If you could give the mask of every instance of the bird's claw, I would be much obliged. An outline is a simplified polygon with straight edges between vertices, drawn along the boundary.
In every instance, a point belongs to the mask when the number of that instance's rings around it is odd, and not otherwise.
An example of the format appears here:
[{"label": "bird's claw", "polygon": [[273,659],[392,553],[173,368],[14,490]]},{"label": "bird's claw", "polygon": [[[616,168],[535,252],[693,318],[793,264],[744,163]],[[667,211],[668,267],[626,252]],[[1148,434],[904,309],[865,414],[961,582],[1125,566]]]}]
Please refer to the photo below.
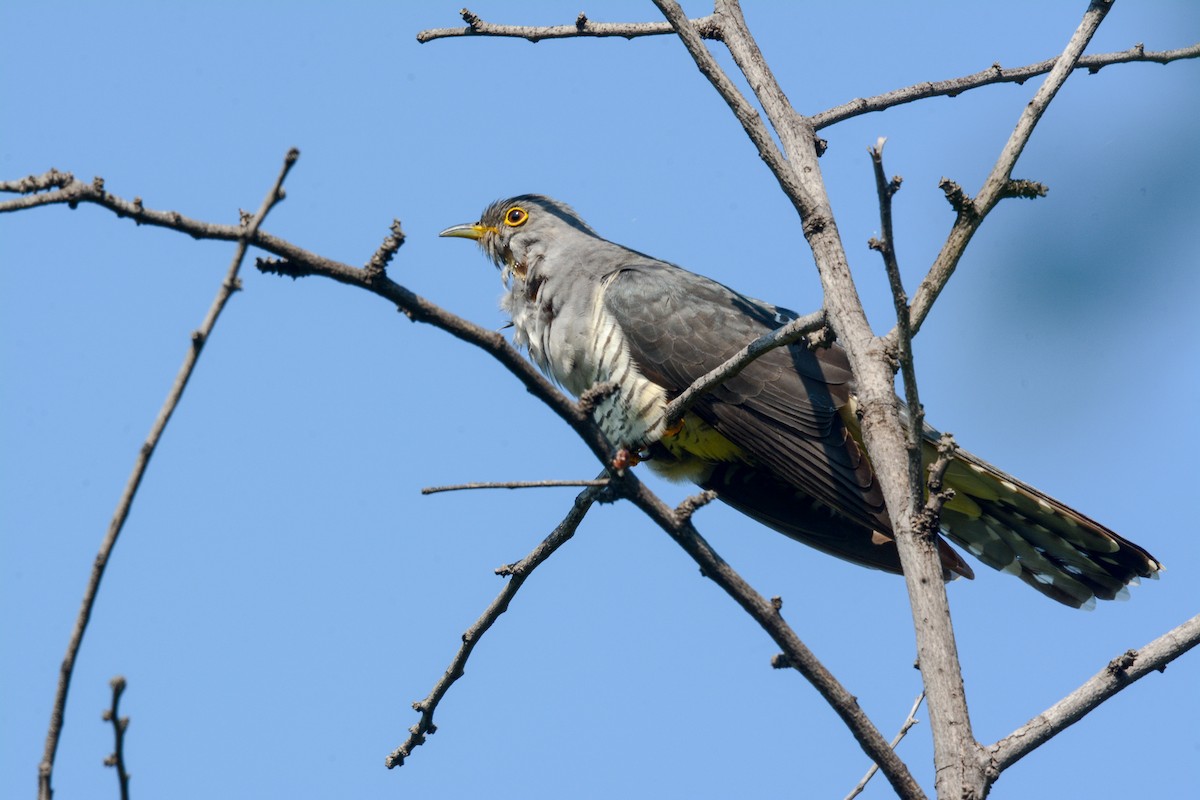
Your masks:
[{"label": "bird's claw", "polygon": [[640,454],[635,450],[625,447],[620,447],[612,459],[612,465],[615,470],[622,470],[635,466],[643,460]]}]

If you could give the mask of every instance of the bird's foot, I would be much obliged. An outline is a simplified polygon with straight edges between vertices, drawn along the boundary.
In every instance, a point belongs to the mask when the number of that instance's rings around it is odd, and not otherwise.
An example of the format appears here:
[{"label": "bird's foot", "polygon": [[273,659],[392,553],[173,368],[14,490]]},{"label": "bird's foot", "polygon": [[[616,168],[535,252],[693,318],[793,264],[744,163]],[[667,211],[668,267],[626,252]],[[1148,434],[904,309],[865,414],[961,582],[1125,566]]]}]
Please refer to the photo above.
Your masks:
[{"label": "bird's foot", "polygon": [[612,465],[614,469],[621,470],[635,466],[640,463],[643,459],[638,451],[625,447],[621,447],[617,451],[612,460]]}]

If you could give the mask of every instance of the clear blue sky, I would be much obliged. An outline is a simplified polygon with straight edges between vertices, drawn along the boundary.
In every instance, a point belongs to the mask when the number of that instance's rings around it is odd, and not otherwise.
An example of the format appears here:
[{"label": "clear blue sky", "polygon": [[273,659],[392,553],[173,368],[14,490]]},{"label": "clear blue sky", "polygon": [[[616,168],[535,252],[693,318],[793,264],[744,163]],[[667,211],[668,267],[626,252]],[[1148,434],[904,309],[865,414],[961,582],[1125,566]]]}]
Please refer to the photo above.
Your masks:
[{"label": "clear blue sky", "polygon": [[[323,280],[289,281],[247,270],[152,464],[107,576],[77,667],[55,778],[59,797],[116,797],[109,728],[99,720],[115,673],[130,680],[121,711],[133,717],[126,749],[135,797],[842,797],[865,771],[866,757],[802,678],[767,667],[774,646],[660,531],[627,507],[597,508],[572,542],[531,578],[438,711],[439,732],[398,771],[382,767],[469,625],[501,586],[491,569],[521,557],[566,513],[573,490],[420,496],[420,487],[457,481],[593,477],[598,465],[572,434],[488,357],[404,318],[377,297]],[[535,190],[569,201],[603,235],[803,312],[820,303],[798,221],[733,118],[675,40],[456,40],[417,45],[418,29],[461,24],[453,3],[6,3],[1,7],[0,174],[7,180],[52,168],[105,177],[109,191],[206,220],[235,222],[238,208],[256,209],[289,146],[303,152],[267,230],[332,258],[363,264],[399,217],[409,237],[390,274],[411,289],[482,325],[501,326],[496,273],[472,246],[435,237],[499,197]],[[1007,201],[987,222],[919,339],[918,368],[931,421],[983,456],[1140,542],[1169,566],[1164,578],[1090,614],[1062,608],[991,570],[949,587],[977,735],[988,743],[1008,733],[1104,666],[1196,613],[1200,580],[1194,455],[1200,443],[1200,273],[1196,251],[1200,63],[1120,66],[1069,80],[1015,171],[1051,187],[1044,201]],[[0,218],[0,797],[32,796],[58,669],[91,563],[136,454],[234,248],[131,224],[95,207],[55,207]],[[1087,3],[778,4],[746,0],[746,16],[795,106],[808,112],[911,83],[1044,59],[1060,52]],[[944,174],[974,193],[1037,82],[902,107],[825,130],[831,148],[822,163],[860,289],[878,326],[886,326],[888,303],[879,257],[865,246],[879,224],[866,146],[887,135],[887,169],[906,178],[896,203],[898,248],[910,287],[916,284],[953,220],[936,184]],[[920,690],[903,582],[837,562],[714,506],[697,517],[702,532],[763,594],[783,596],[785,616],[890,737]],[[1200,656],[1193,654],[1123,694],[1000,778],[994,798],[1190,796],[1200,789]],[[1179,47],[1200,38],[1200,5],[1119,1],[1091,50]],[[471,3],[487,21],[569,23],[581,8],[555,3]],[[933,788],[928,726],[919,725],[900,748],[926,787]],[[657,19],[649,2],[585,5],[595,21]],[[674,503],[690,490],[654,483]]]}]

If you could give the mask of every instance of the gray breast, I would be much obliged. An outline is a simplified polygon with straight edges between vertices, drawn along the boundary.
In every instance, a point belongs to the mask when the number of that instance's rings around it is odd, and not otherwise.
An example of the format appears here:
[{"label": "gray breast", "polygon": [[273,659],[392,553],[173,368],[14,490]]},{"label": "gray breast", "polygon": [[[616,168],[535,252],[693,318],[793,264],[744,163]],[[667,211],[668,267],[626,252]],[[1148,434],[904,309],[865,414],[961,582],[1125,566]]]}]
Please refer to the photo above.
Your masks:
[{"label": "gray breast", "polygon": [[528,349],[530,355],[543,371],[577,397],[594,386],[608,382],[616,383],[617,390],[596,406],[594,417],[613,446],[641,447],[659,439],[664,426],[661,414],[667,401],[664,390],[644,377],[632,358],[620,324],[605,307],[603,296],[612,278],[590,283],[587,291],[562,292],[553,278],[541,280],[531,272],[528,282],[514,277],[502,302],[503,308],[511,314],[515,330],[515,344]]}]

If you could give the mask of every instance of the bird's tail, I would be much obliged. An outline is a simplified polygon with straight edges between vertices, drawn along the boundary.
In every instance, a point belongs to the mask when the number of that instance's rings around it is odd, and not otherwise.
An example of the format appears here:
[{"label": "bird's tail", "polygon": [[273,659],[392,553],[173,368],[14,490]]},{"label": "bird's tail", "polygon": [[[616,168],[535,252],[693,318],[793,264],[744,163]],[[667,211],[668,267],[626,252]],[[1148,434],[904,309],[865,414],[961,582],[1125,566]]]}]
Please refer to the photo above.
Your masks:
[{"label": "bird's tail", "polygon": [[[1096,597],[1107,600],[1128,598],[1127,585],[1136,584],[1140,578],[1156,578],[1164,566],[1147,551],[1091,519],[969,453],[958,450],[948,468],[943,482],[956,493],[942,509],[941,521],[945,535],[993,568],[1015,575],[1040,592],[1072,607],[1092,608]],[[927,458],[933,458],[931,441]]]}]

